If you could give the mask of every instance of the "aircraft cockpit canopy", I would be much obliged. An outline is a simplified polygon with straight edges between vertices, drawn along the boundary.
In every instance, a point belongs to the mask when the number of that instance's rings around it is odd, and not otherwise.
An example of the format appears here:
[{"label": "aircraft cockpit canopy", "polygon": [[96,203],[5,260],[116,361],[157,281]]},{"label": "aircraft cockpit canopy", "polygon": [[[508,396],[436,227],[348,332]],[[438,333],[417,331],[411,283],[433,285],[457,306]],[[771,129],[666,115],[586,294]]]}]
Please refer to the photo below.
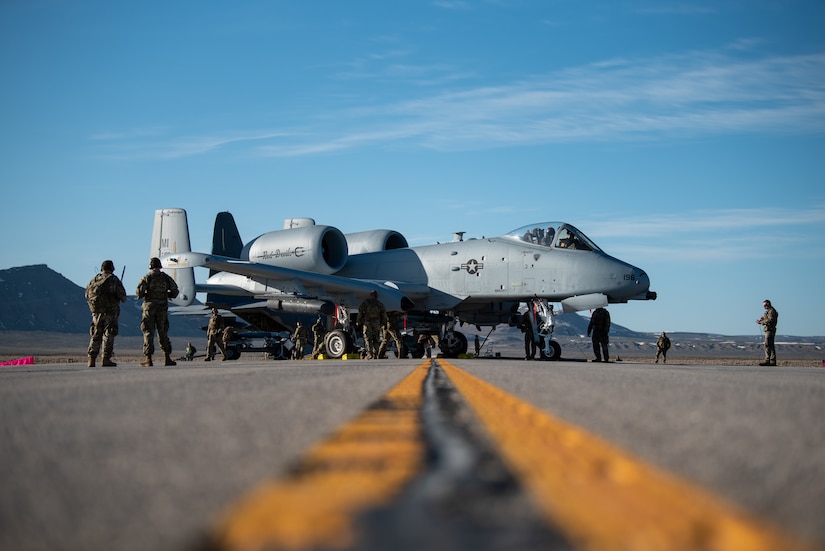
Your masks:
[{"label": "aircraft cockpit canopy", "polygon": [[545,222],[521,227],[505,235],[531,244],[547,247],[563,248],[571,250],[602,251],[599,247],[582,232],[570,224],[558,222]]}]

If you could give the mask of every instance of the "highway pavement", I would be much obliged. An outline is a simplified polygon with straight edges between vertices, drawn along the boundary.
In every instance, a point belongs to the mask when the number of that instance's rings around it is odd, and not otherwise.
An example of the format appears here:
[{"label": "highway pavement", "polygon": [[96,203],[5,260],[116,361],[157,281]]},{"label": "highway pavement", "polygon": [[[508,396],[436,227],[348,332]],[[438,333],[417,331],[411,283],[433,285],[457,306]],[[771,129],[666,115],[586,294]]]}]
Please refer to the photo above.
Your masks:
[{"label": "highway pavement", "polygon": [[131,362],[112,368],[88,368],[75,364],[2,367],[0,374],[0,549],[41,550],[413,549],[825,549],[825,369],[699,365],[522,361],[517,359],[264,361],[246,357],[234,362],[181,362],[175,367],[142,368]]}]

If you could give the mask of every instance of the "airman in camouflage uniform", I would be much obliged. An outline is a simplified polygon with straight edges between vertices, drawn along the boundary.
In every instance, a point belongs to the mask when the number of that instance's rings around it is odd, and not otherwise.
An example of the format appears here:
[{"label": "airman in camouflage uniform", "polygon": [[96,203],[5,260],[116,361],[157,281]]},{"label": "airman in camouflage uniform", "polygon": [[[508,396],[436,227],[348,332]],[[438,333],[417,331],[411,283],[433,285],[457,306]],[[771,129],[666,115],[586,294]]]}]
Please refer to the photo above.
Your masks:
[{"label": "airman in camouflage uniform", "polygon": [[227,325],[223,331],[222,336],[222,340],[224,347],[225,356],[228,360],[230,355],[234,355],[233,351],[229,348],[231,343],[237,338],[239,334],[236,328],[231,325]]},{"label": "airman in camouflage uniform", "polygon": [[389,339],[392,338],[396,343],[398,354],[398,358],[405,358],[407,354],[402,337],[398,329],[398,322],[404,314],[398,311],[391,311],[387,313],[387,321],[382,330],[382,339],[378,351],[378,358],[384,358],[389,344]]},{"label": "airman in camouflage uniform", "polygon": [[312,359],[317,359],[320,355],[325,353],[325,342],[324,342],[327,331],[326,326],[320,315],[319,315],[315,323],[311,328],[313,333],[314,343],[312,354]]},{"label": "airman in camouflage uniform", "polygon": [[137,298],[145,298],[142,309],[141,329],[144,337],[143,348],[145,359],[139,365],[144,366],[153,366],[152,357],[154,350],[154,334],[157,330],[159,347],[165,352],[165,366],[173,366],[177,363],[171,359],[171,343],[168,337],[169,324],[168,319],[168,300],[177,297],[179,293],[177,285],[173,278],[161,271],[161,261],[157,258],[152,258],[149,265],[150,271],[140,280],[136,292]]},{"label": "airman in camouflage uniform", "polygon": [[191,342],[188,342],[185,350],[186,358],[187,361],[192,361],[197,351],[197,349],[193,346]]},{"label": "airman in camouflage uniform", "polygon": [[307,328],[299,321],[296,324],[296,328],[293,336],[294,346],[292,358],[298,360],[303,359],[304,353],[308,338]]},{"label": "airman in camouflage uniform", "polygon": [[90,327],[90,341],[88,349],[88,367],[95,367],[96,358],[103,347],[102,367],[117,366],[111,359],[113,352],[115,338],[119,332],[119,326],[120,302],[126,302],[126,291],[120,279],[113,273],[115,268],[112,260],[104,260],[101,266],[101,273],[97,274],[88,284],[85,291],[87,300],[92,311],[92,319]]},{"label": "airman in camouflage uniform", "polygon": [[671,346],[671,342],[669,338],[664,331],[662,332],[658,339],[656,344],[657,348],[656,358],[655,363],[658,363],[660,355],[663,357],[663,363],[666,363],[666,358],[668,350]]},{"label": "airman in camouflage uniform", "polygon": [[387,324],[387,314],[384,305],[378,300],[376,291],[371,291],[369,297],[360,304],[359,308],[357,322],[363,329],[367,359],[375,359],[379,357],[378,354],[379,343],[381,336],[381,328]]},{"label": "airman in camouflage uniform", "polygon": [[756,323],[762,325],[762,329],[764,333],[764,340],[765,360],[758,365],[763,366],[776,366],[776,357],[775,342],[776,328],[778,321],[778,313],[769,300],[763,300],[763,305],[765,312],[762,317],[757,320]]},{"label": "airman in camouflage uniform", "polygon": [[223,337],[223,332],[225,328],[225,321],[219,314],[217,308],[212,308],[212,315],[210,318],[207,329],[207,356],[205,361],[213,361],[215,353],[215,346],[219,349],[222,355],[222,361],[227,359],[226,355],[225,344]]}]

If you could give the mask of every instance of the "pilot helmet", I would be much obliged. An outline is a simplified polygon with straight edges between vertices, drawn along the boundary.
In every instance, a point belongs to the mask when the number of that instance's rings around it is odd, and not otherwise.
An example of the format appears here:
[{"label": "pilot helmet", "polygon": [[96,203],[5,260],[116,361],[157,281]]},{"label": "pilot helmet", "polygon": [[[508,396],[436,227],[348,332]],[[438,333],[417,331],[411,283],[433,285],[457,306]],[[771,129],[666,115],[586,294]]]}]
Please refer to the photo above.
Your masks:
[{"label": "pilot helmet", "polygon": [[150,269],[161,269],[162,265],[160,259],[156,257],[152,257],[150,261],[149,266]]}]

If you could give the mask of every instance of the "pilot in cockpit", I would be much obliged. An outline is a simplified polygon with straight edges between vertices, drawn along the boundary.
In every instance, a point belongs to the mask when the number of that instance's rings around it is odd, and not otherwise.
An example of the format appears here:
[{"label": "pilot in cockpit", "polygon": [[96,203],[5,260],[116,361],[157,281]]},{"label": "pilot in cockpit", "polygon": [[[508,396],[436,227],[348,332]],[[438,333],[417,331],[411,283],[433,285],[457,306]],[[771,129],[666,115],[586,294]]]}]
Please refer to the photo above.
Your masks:
[{"label": "pilot in cockpit", "polygon": [[585,240],[581,239],[578,235],[568,230],[565,230],[566,236],[559,240],[558,246],[572,250],[579,250],[588,251],[592,250]]},{"label": "pilot in cockpit", "polygon": [[552,246],[553,239],[555,235],[555,230],[552,228],[547,228],[547,229],[541,242],[541,244],[548,247]]},{"label": "pilot in cockpit", "polygon": [[565,229],[560,233],[560,237],[558,245],[562,248],[575,249],[576,247],[576,238],[572,233]]},{"label": "pilot in cockpit", "polygon": [[542,237],[543,231],[539,228],[533,228],[532,230],[528,230],[522,237],[522,240],[528,243],[537,244],[542,243]]}]

